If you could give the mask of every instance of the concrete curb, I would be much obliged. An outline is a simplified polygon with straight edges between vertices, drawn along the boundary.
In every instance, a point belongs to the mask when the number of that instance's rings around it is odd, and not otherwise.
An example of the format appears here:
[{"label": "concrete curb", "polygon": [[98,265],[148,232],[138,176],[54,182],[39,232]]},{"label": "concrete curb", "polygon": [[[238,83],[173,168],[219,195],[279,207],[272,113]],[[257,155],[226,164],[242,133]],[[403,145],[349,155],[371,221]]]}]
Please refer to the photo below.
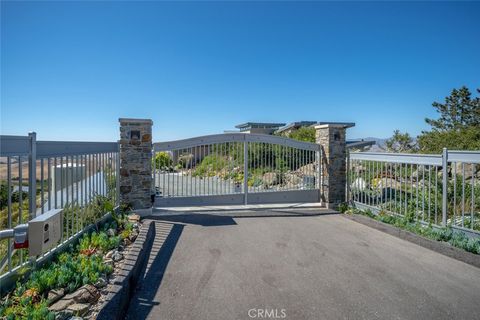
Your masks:
[{"label": "concrete curb", "polygon": [[386,233],[396,237],[413,243],[436,252],[441,254],[469,264],[478,268],[480,268],[480,255],[471,253],[458,248],[454,247],[448,243],[429,239],[416,234],[373,219],[362,215],[355,215],[343,214],[342,216],[346,218]]},{"label": "concrete curb", "polygon": [[106,300],[101,307],[96,319],[101,320],[123,319],[128,307],[129,303],[142,271],[147,262],[148,250],[154,239],[154,221],[148,220],[144,221],[140,232],[125,258],[123,266],[113,284],[109,284],[107,288],[109,292]]}]

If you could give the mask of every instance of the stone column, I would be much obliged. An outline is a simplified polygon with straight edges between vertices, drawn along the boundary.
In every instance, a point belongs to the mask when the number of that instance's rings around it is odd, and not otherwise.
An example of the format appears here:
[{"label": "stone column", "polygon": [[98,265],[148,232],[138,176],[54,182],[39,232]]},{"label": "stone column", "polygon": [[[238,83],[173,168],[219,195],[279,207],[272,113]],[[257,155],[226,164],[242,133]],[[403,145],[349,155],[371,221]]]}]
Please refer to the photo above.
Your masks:
[{"label": "stone column", "polygon": [[322,201],[327,208],[336,210],[339,204],[345,202],[346,190],[346,129],[355,125],[351,123],[321,123],[315,126],[316,132],[316,142],[322,146],[322,183],[321,187],[322,193]]},{"label": "stone column", "polygon": [[140,214],[146,214],[151,211],[152,204],[151,200],[152,188],[152,120],[146,119],[132,119],[120,118],[120,182],[120,200],[121,204],[128,204]]}]

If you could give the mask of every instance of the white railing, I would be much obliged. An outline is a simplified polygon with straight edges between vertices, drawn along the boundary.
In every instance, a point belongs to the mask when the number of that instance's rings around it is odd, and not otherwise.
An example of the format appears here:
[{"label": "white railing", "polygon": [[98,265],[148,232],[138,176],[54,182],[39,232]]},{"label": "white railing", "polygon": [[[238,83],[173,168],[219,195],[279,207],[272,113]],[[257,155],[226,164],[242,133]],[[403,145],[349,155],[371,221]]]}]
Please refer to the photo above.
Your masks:
[{"label": "white railing", "polygon": [[[63,208],[63,230],[61,244],[65,243],[80,233],[90,223],[95,222],[107,202],[114,206],[118,206],[119,201],[118,178],[119,163],[118,142],[77,142],[55,141],[37,141],[35,132],[26,136],[12,136],[4,135],[0,136],[0,179],[1,186],[0,231],[10,230],[16,226],[26,223],[37,216],[53,209]],[[13,241],[9,236],[0,240],[0,283],[29,259],[25,249],[14,250]],[[4,236],[11,233],[3,232]]]},{"label": "white railing", "polygon": [[380,153],[363,152],[350,153],[348,161],[347,194],[347,200],[364,207],[377,211],[382,211],[404,216],[408,215],[412,218],[423,223],[456,228],[475,233],[480,233],[480,151],[450,151],[445,148],[441,155]]}]

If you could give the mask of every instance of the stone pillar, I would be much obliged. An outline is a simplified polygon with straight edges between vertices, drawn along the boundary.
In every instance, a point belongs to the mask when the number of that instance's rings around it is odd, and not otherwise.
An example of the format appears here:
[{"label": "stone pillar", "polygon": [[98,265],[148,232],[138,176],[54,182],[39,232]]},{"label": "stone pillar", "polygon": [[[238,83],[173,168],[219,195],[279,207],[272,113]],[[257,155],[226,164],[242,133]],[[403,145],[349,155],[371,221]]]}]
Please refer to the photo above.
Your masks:
[{"label": "stone pillar", "polygon": [[147,214],[151,210],[152,204],[151,200],[152,188],[152,120],[146,119],[132,119],[120,118],[120,182],[120,200],[121,204],[128,204],[139,213]]},{"label": "stone pillar", "polygon": [[327,208],[336,210],[339,204],[345,202],[346,190],[346,129],[355,125],[351,123],[321,123],[315,126],[316,132],[316,142],[322,146],[322,183],[321,187],[322,193],[322,201]]}]

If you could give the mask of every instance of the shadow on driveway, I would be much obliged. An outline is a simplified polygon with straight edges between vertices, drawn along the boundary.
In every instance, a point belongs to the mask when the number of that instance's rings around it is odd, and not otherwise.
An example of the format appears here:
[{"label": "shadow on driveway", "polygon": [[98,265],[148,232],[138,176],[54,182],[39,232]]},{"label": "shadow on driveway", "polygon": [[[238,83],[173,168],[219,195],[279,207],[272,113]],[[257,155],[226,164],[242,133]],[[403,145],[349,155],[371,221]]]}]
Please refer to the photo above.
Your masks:
[{"label": "shadow on driveway", "polygon": [[191,224],[203,226],[207,227],[212,226],[221,226],[236,225],[236,223],[231,216],[220,215],[212,214],[206,214],[191,213],[187,214],[176,214],[172,215],[158,216],[150,217],[151,220],[156,220],[160,221],[176,223]]},{"label": "shadow on driveway", "polygon": [[254,210],[250,210],[219,212],[212,213],[198,212],[159,215],[148,218],[155,221],[154,235],[154,240],[146,251],[149,255],[148,262],[139,278],[139,282],[132,299],[128,310],[125,319],[146,319],[154,307],[159,305],[160,303],[156,301],[155,296],[160,287],[166,270],[175,249],[184,230],[185,224],[199,225],[204,227],[219,226],[236,226],[235,218],[248,218],[303,217],[309,217],[313,216],[338,214],[337,212],[325,210],[298,210],[280,209],[268,210],[262,209]]},{"label": "shadow on driveway", "polygon": [[235,218],[246,218],[291,217],[307,217],[325,215],[335,215],[340,213],[336,211],[325,209],[311,209],[307,208],[303,209],[294,208],[290,209],[261,209],[236,210],[208,212],[204,211],[190,211],[187,213],[180,213],[173,211],[169,214],[168,212],[155,214],[149,218],[153,220],[189,224],[204,226],[225,226],[236,225]]},{"label": "shadow on driveway", "polygon": [[154,240],[151,245],[147,250],[149,253],[149,260],[147,265],[142,272],[139,281],[139,287],[135,288],[135,292],[125,319],[146,319],[151,310],[159,302],[154,302],[155,295],[160,286],[165,272],[174,250],[183,231],[185,225],[179,224],[175,224],[155,222],[154,236]]}]

